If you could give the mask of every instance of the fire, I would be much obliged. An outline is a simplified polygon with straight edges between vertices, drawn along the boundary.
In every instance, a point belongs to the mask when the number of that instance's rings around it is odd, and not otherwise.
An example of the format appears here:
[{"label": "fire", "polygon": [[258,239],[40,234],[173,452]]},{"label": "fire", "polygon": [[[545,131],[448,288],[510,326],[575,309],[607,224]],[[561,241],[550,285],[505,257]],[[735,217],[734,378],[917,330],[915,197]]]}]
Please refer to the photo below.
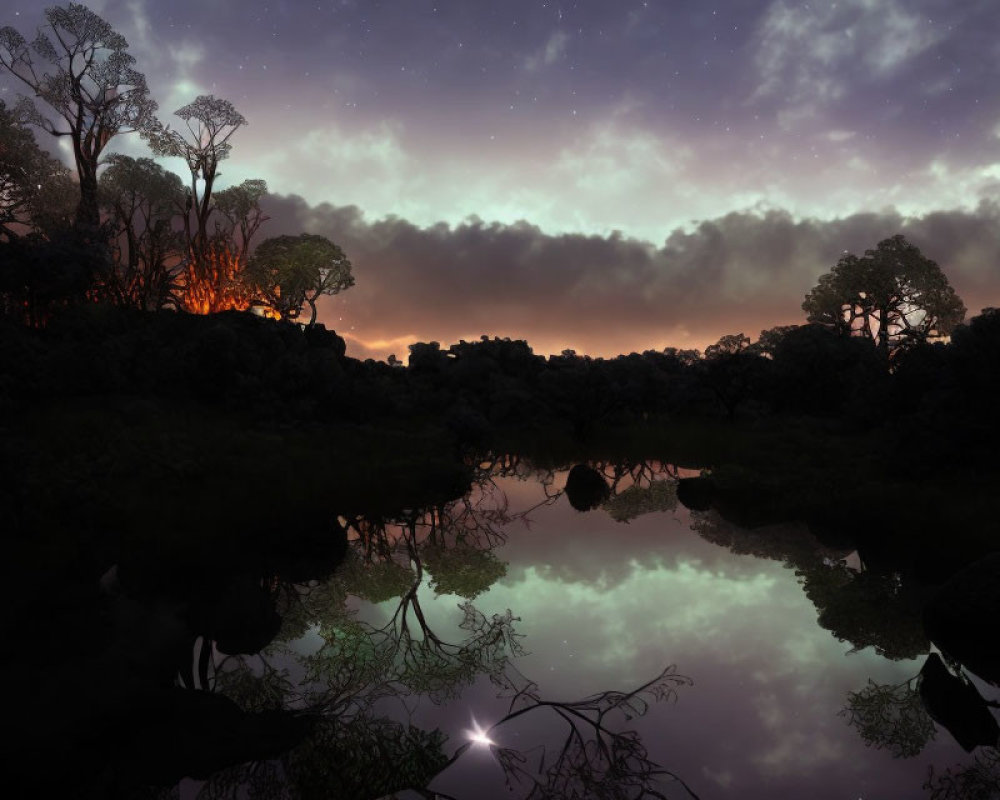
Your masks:
[{"label": "fire", "polygon": [[245,311],[252,308],[264,316],[279,320],[282,316],[275,309],[261,303],[243,280],[245,265],[228,247],[223,244],[211,246],[202,258],[191,256],[183,272],[183,288],[180,295],[180,302],[183,309],[191,313],[204,315],[229,310]]},{"label": "fire", "polygon": [[244,267],[239,258],[223,245],[210,247],[203,257],[199,258],[192,254],[183,272],[183,288],[180,298],[182,307],[190,313],[207,314],[228,310],[247,310],[251,305],[250,291],[241,279]]}]

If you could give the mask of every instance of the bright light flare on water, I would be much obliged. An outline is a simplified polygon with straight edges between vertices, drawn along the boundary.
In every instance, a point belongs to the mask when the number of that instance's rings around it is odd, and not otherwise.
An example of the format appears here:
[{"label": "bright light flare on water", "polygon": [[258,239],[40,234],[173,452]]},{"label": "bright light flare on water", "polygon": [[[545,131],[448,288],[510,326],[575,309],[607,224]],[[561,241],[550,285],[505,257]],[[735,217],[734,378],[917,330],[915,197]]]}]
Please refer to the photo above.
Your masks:
[{"label": "bright light flare on water", "polygon": [[473,717],[472,723],[473,725],[473,730],[467,730],[466,734],[472,743],[486,747],[495,745],[495,742],[488,737],[488,729],[484,730]]}]

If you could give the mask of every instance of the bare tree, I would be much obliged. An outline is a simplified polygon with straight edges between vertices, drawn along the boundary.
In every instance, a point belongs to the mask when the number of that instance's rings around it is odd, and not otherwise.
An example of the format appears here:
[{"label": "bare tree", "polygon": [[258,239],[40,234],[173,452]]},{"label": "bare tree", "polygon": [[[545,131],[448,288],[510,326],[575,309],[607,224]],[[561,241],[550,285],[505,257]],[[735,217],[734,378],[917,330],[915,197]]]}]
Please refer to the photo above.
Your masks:
[{"label": "bare tree", "polygon": [[173,112],[185,122],[186,134],[157,123],[144,134],[155,154],[184,159],[191,173],[190,197],[191,209],[194,213],[194,231],[191,230],[189,217],[185,222],[193,257],[197,261],[207,253],[209,242],[208,222],[213,209],[212,199],[214,183],[219,174],[219,164],[230,155],[232,147],[230,140],[234,133],[248,123],[229,101],[209,95],[200,95],[193,102]]},{"label": "bare tree", "polygon": [[96,229],[100,223],[97,192],[97,174],[100,156],[113,137],[119,134],[146,130],[153,122],[157,105],[149,96],[145,76],[132,67],[136,60],[127,53],[128,42],[106,21],[83,5],[71,3],[66,7],[49,7],[44,13],[48,24],[39,28],[30,46],[17,30],[9,26],[0,29],[0,65],[28,87],[54,114],[43,113],[33,101],[22,96],[18,110],[25,120],[57,137],[69,137],[78,174],[80,195],[75,221],[78,228]]}]

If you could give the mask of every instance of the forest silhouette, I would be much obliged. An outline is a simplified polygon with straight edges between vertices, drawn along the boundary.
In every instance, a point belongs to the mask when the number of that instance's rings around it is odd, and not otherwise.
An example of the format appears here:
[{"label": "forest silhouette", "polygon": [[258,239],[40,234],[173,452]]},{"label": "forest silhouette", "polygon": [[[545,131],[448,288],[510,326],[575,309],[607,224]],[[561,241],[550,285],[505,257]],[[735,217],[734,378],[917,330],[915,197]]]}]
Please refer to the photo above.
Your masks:
[{"label": "forest silhouette", "polygon": [[[497,478],[539,473],[549,503],[565,501],[581,513],[602,508],[615,521],[686,506],[698,534],[733,551],[789,563],[832,636],[890,659],[924,658],[921,673],[901,686],[859,688],[846,699],[845,714],[866,742],[904,756],[918,753],[938,724],[977,757],[976,766],[929,779],[932,797],[960,797],[1000,786],[994,708],[966,676],[1000,686],[1000,654],[986,621],[998,614],[996,454],[1000,445],[1000,309],[988,308],[971,318],[941,269],[899,234],[817,270],[817,284],[803,289],[804,323],[725,335],[703,352],[672,348],[598,359],[568,351],[544,358],[518,339],[415,343],[405,364],[348,358],[345,339],[318,321],[317,300],[363,282],[338,244],[312,232],[255,241],[264,223],[262,180],[218,190],[214,182],[245,120],[229,101],[204,95],[177,110],[178,129],[162,123],[123,38],[84,5],[48,9],[46,34],[30,43],[12,27],[0,29],[0,65],[38,98],[0,111],[0,509],[4,520],[4,674],[8,687],[28,686],[11,700],[20,736],[9,781],[32,794],[73,791],[80,797],[144,796],[195,776],[220,795],[248,786],[265,793],[282,781],[294,796],[376,797],[408,788],[419,791],[470,748],[379,714],[377,701],[412,690],[445,697],[483,677],[508,693],[510,717],[553,712],[568,723],[566,746],[538,770],[513,749],[495,751],[507,777],[523,782],[527,797],[588,797],[596,785],[618,797],[661,796],[660,781],[691,797],[682,765],[655,765],[633,731],[608,725],[673,696],[691,681],[668,665],[647,683],[578,700],[551,701],[513,667],[520,647],[514,612],[486,618],[473,603],[506,573],[498,548],[511,520],[501,497],[483,501]],[[464,639],[451,641],[428,624],[417,592],[427,572],[431,592],[462,597]],[[181,157],[190,169],[190,185],[149,159],[108,153],[108,144],[127,132],[139,132],[155,154]],[[310,680],[294,688],[275,665],[276,654],[312,627],[324,643],[299,664]],[[29,127],[71,138],[76,175],[38,148]],[[347,597],[397,605],[386,626],[359,623],[347,613]],[[73,39],[101,56],[81,65],[65,47]],[[554,473],[564,471],[565,490],[550,489]],[[397,768],[387,777],[373,751]]]}]

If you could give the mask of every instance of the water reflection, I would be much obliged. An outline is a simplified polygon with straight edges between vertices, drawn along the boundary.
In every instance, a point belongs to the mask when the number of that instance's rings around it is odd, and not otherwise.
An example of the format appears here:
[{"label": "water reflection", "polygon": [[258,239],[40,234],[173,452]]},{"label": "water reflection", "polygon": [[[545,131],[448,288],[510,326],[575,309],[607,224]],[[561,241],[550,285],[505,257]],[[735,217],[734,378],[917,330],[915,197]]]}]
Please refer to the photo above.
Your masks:
[{"label": "water reflection", "polygon": [[[710,476],[681,482],[681,495],[695,509],[693,528],[734,552],[778,558],[794,569],[807,596],[817,608],[819,625],[852,646],[851,654],[869,649],[892,661],[924,661],[917,672],[899,682],[883,683],[869,679],[864,689],[849,691],[842,714],[867,746],[886,751],[895,759],[912,759],[922,753],[940,729],[966,752],[976,752],[973,762],[936,770],[932,762],[922,788],[933,798],[1000,798],[1000,726],[990,708],[1000,707],[1000,701],[985,699],[970,674],[975,673],[981,685],[996,685],[1000,674],[1000,650],[992,623],[1000,609],[1000,555],[986,555],[973,537],[956,538],[954,547],[935,565],[932,560],[939,550],[921,544],[914,528],[914,547],[891,547],[894,537],[873,525],[845,525],[842,512],[840,529],[806,509],[810,532],[787,536],[776,526],[748,529],[728,523],[760,516],[774,519],[774,506],[746,493],[739,480],[719,481]],[[924,519],[920,529],[934,530],[941,520]],[[893,510],[883,505],[875,521],[886,520]]]},{"label": "water reflection", "polygon": [[[791,517],[778,504],[710,474],[702,476],[654,461],[597,461],[539,469],[516,456],[496,455],[471,466],[472,491],[459,499],[381,514],[352,513],[289,533],[280,550],[300,557],[244,553],[170,569],[153,559],[125,561],[105,581],[112,645],[93,665],[77,665],[72,693],[89,689],[115,712],[79,714],[101,722],[101,744],[116,754],[93,796],[125,795],[143,783],[169,785],[188,775],[184,795],[379,798],[410,789],[425,797],[582,797],[997,797],[1000,782],[994,686],[1000,676],[997,639],[990,633],[999,607],[1000,561],[972,552],[964,569],[931,571],[922,553],[877,545],[865,532]],[[82,771],[94,748],[78,756]],[[53,671],[50,686],[68,678]]]},{"label": "water reflection", "polygon": [[[205,797],[228,796],[237,791],[266,793],[277,786],[297,797],[379,797],[409,788],[442,798],[453,796],[434,784],[440,775],[449,775],[473,746],[485,744],[504,777],[501,785],[523,797],[696,797],[679,776],[654,760],[628,721],[644,715],[652,703],[676,698],[676,689],[691,683],[671,665],[629,691],[600,691],[579,699],[552,699],[515,667],[514,661],[527,655],[511,609],[484,614],[471,602],[505,576],[508,565],[495,554],[515,525],[529,522],[529,513],[557,502],[563,491],[551,491],[554,472],[535,476],[516,459],[504,458],[479,463],[473,490],[461,500],[384,517],[358,516],[343,519],[352,548],[332,579],[307,585],[285,585],[280,593],[283,625],[279,640],[253,659],[223,659],[216,669],[216,687],[248,711],[284,711],[311,724],[305,740],[286,755],[265,764],[246,765],[214,775],[201,791]],[[422,727],[414,722],[415,708],[427,699],[441,709],[439,717],[453,716],[468,689],[486,680],[503,707],[489,711],[491,722],[483,728],[473,717],[473,735],[458,745],[437,727]],[[513,513],[497,479],[538,477],[543,496],[526,508]],[[442,619],[440,600],[458,597],[459,621]],[[505,740],[506,728],[532,733],[514,744]]]}]

